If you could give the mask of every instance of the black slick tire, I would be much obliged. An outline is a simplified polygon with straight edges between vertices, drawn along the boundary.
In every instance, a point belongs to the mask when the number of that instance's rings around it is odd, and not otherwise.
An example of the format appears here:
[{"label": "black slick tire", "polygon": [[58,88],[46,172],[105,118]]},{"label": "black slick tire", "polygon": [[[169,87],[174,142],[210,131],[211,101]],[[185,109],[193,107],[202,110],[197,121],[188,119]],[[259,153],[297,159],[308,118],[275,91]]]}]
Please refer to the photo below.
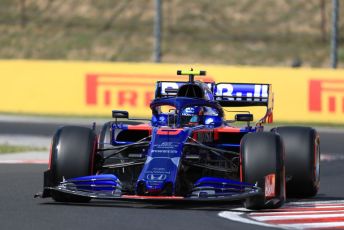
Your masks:
[{"label": "black slick tire", "polygon": [[[93,174],[95,153],[96,149],[97,139],[95,134],[92,129],[74,126],[66,126],[59,129],[55,134],[53,138],[51,150],[50,172],[51,184],[56,187],[62,180],[76,177],[85,176]],[[91,200],[91,198],[61,193],[56,191],[52,191],[51,196],[55,201],[62,202],[87,202]]]},{"label": "black slick tire", "polygon": [[283,144],[279,135],[272,133],[259,132],[261,133],[251,133],[244,136],[241,142],[241,180],[248,183],[255,184],[262,189],[263,194],[265,194],[265,180],[267,175],[275,174],[275,185],[274,189],[275,193],[274,197],[265,198],[265,195],[251,197],[247,199],[244,204],[246,208],[254,210],[268,208],[277,208],[283,205],[285,201],[285,176]]},{"label": "black slick tire", "polygon": [[287,196],[290,197],[305,198],[315,196],[318,191],[320,183],[320,141],[319,136],[315,129],[309,127],[287,126],[285,127],[278,127],[272,130],[281,136],[285,147],[285,153],[286,175],[287,181],[286,186]]}]

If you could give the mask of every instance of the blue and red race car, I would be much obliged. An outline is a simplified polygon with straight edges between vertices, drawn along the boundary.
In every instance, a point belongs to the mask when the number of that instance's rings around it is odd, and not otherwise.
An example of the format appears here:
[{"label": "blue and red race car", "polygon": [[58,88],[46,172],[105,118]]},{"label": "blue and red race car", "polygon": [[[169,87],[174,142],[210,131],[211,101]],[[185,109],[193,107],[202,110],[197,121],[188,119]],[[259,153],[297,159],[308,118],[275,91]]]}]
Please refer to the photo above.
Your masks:
[{"label": "blue and red race car", "polygon": [[[223,201],[243,200],[247,209],[278,208],[285,202],[286,197],[308,197],[316,195],[320,180],[319,174],[320,142],[316,130],[308,127],[287,126],[274,128],[269,131],[264,131],[263,123],[272,122],[273,102],[270,84],[224,83],[204,82],[195,80],[196,75],[205,75],[205,71],[189,71],[177,71],[178,75],[189,75],[188,81],[172,82],[160,81],[156,83],[155,99],[151,102],[152,118],[146,123],[133,122],[126,111],[112,110],[113,121],[105,123],[97,136],[95,127],[89,128],[73,126],[65,126],[57,130],[53,138],[50,159],[49,168],[44,174],[44,189],[41,198],[50,197],[59,202],[87,202],[93,199],[128,200],[211,201]],[[239,111],[237,107],[250,107],[253,106],[265,107],[265,115],[252,127],[253,114],[248,111]],[[235,119],[226,121],[224,109],[230,107]],[[242,127],[235,126],[238,122]]]}]

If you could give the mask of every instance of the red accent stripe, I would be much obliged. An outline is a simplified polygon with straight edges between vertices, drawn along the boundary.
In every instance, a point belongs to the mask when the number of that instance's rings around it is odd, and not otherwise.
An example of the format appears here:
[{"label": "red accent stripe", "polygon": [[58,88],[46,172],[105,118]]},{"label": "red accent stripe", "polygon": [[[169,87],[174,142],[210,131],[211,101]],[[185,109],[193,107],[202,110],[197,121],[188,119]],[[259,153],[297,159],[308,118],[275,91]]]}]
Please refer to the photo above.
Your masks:
[{"label": "red accent stripe", "polygon": [[158,135],[177,135],[183,130],[181,129],[159,129],[157,132]]},{"label": "red accent stripe", "polygon": [[151,131],[152,129],[152,127],[147,124],[143,124],[139,125],[128,125],[128,130],[144,130]]},{"label": "red accent stripe", "polygon": [[216,128],[215,127],[214,132],[233,132],[235,133],[240,132],[240,128],[230,127],[222,127],[220,128]]},{"label": "red accent stripe", "polygon": [[51,141],[50,147],[49,156],[48,169],[50,170],[51,169],[52,155],[52,143]]},{"label": "red accent stripe", "polygon": [[121,196],[121,198],[136,199],[146,199],[163,200],[179,200],[184,199],[184,197],[178,196],[146,196],[130,195],[125,195]]},{"label": "red accent stripe", "polygon": [[327,222],[325,223],[336,222],[340,222],[344,221],[344,217],[330,217],[326,218],[327,217],[323,218],[311,218],[297,219],[281,220],[277,220],[263,221],[270,224],[291,224],[308,223],[320,223]]}]

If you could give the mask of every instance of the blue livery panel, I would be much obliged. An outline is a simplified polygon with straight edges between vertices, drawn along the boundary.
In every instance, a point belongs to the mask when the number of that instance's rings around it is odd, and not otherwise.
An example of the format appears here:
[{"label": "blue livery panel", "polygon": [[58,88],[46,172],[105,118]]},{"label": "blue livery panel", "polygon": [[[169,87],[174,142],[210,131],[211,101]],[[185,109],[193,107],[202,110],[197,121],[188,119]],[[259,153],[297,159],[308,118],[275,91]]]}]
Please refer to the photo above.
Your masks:
[{"label": "blue livery panel", "polygon": [[159,193],[165,189],[168,183],[171,187],[172,191],[170,192],[174,193],[175,189],[175,184],[179,165],[182,154],[184,144],[186,140],[189,136],[189,131],[185,131],[182,129],[162,129],[154,128],[152,138],[152,143],[149,150],[148,149],[147,159],[139,177],[137,183],[137,187],[144,185],[146,192],[150,194]]}]

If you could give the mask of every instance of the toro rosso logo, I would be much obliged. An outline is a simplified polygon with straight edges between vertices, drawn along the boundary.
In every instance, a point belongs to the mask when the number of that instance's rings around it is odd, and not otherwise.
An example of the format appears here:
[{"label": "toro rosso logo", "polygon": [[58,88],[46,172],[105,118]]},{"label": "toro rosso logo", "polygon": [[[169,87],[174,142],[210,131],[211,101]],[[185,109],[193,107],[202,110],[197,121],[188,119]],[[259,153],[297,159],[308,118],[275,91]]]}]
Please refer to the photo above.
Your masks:
[{"label": "toro rosso logo", "polygon": [[165,180],[167,176],[165,175],[167,174],[147,174],[146,178],[148,179],[146,180],[155,181],[160,181]]}]

